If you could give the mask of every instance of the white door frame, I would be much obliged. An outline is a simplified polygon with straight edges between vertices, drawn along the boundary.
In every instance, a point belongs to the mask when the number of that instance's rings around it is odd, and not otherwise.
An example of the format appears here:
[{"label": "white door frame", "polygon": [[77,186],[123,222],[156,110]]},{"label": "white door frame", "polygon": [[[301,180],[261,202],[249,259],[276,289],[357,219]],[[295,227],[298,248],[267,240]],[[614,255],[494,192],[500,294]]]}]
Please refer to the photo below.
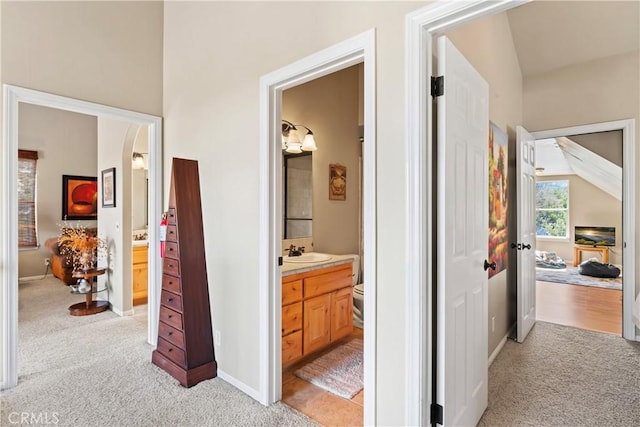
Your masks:
[{"label": "white door frame", "polygon": [[405,425],[430,425],[430,405],[433,401],[432,388],[433,347],[432,342],[433,287],[435,282],[432,256],[433,252],[433,168],[432,107],[430,93],[430,80],[433,75],[433,38],[447,30],[470,21],[515,7],[527,2],[526,0],[502,1],[482,0],[459,2],[441,0],[406,16],[406,45],[405,60],[407,112],[406,160],[408,167],[408,185],[407,252],[406,313],[405,317],[407,350],[407,382],[405,414]]},{"label": "white door frame", "polygon": [[[11,85],[4,84],[3,93],[2,196],[0,202],[0,217],[1,223],[0,250],[0,286],[3,292],[0,305],[2,316],[2,379],[0,390],[17,386],[18,368],[17,352],[18,346],[18,277],[17,202],[18,122],[19,102],[95,116],[119,120],[149,126],[149,224],[159,224],[162,207],[162,119],[159,117],[84,101]],[[149,276],[148,315],[148,343],[155,345],[157,337],[158,313],[159,301],[159,286],[161,279],[158,233],[157,226],[149,227]]]},{"label": "white door frame", "polygon": [[280,184],[282,159],[281,148],[281,98],[284,90],[318,78],[364,61],[364,92],[363,201],[364,239],[364,272],[367,282],[364,340],[364,381],[365,387],[364,424],[375,424],[376,383],[375,379],[376,357],[376,196],[375,73],[375,30],[372,29],[261,77],[260,82],[260,197],[259,252],[260,384],[260,402],[267,405],[280,400],[282,387],[281,348],[281,271],[277,264],[277,258],[282,255],[282,239],[281,210],[282,192]]},{"label": "white door frame", "polygon": [[585,134],[618,130],[622,130],[623,150],[623,169],[622,173],[623,197],[622,209],[623,219],[622,223],[623,233],[623,280],[622,335],[627,340],[638,340],[635,334],[635,326],[633,321],[635,294],[635,250],[636,188],[637,183],[635,167],[637,163],[635,147],[635,120],[631,119],[583,125],[535,132],[530,132],[535,139],[554,138],[564,136]]}]

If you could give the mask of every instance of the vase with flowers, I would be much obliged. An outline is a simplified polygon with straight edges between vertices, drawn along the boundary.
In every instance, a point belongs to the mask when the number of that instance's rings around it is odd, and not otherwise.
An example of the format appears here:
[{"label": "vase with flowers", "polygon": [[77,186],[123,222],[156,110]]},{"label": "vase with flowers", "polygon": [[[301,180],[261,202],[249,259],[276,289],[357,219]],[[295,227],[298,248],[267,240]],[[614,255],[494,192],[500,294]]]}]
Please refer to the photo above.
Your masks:
[{"label": "vase with flowers", "polygon": [[59,238],[60,253],[71,257],[74,270],[88,271],[96,267],[98,255],[104,254],[106,250],[106,242],[83,226],[79,226],[72,227],[64,225],[60,227],[62,232]]}]

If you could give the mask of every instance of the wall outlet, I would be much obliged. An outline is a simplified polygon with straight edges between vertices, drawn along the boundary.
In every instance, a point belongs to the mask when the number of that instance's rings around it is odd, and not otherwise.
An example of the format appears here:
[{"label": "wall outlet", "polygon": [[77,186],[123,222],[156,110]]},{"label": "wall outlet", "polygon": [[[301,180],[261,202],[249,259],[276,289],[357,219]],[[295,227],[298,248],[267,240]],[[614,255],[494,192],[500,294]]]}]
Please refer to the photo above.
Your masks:
[{"label": "wall outlet", "polygon": [[44,264],[46,267],[50,266],[50,260],[49,258],[45,258],[44,260]]},{"label": "wall outlet", "polygon": [[491,318],[491,331],[492,333],[495,332],[495,316]]},{"label": "wall outlet", "polygon": [[220,346],[221,344],[221,334],[219,330],[216,330],[214,334],[214,342],[216,346]]}]

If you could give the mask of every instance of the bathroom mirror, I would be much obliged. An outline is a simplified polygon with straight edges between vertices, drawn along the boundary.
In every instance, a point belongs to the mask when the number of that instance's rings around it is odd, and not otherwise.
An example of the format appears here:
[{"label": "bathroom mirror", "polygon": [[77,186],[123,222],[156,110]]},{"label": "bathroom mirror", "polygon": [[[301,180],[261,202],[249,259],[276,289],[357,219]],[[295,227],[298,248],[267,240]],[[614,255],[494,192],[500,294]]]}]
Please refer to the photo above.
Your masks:
[{"label": "bathroom mirror", "polygon": [[312,216],[313,195],[312,164],[312,155],[309,151],[298,154],[293,154],[285,153],[283,163],[283,185],[284,189],[283,200],[283,237],[286,239],[306,237],[312,237],[313,215]]}]

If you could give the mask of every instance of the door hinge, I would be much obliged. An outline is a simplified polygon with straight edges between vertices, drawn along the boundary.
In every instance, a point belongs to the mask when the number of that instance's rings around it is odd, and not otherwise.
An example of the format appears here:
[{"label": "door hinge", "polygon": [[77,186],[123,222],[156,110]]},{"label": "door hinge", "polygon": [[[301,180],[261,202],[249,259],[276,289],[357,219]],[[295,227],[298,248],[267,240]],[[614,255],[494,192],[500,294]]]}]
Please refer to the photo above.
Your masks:
[{"label": "door hinge", "polygon": [[279,257],[278,258],[278,266],[282,266],[283,264],[283,257],[281,256]]},{"label": "door hinge", "polygon": [[432,402],[431,407],[431,424],[438,424],[443,425],[443,406],[440,405]]},{"label": "door hinge", "polygon": [[443,76],[433,77],[432,75],[431,80],[431,96],[435,98],[436,97],[442,96],[444,93],[444,78]]}]

